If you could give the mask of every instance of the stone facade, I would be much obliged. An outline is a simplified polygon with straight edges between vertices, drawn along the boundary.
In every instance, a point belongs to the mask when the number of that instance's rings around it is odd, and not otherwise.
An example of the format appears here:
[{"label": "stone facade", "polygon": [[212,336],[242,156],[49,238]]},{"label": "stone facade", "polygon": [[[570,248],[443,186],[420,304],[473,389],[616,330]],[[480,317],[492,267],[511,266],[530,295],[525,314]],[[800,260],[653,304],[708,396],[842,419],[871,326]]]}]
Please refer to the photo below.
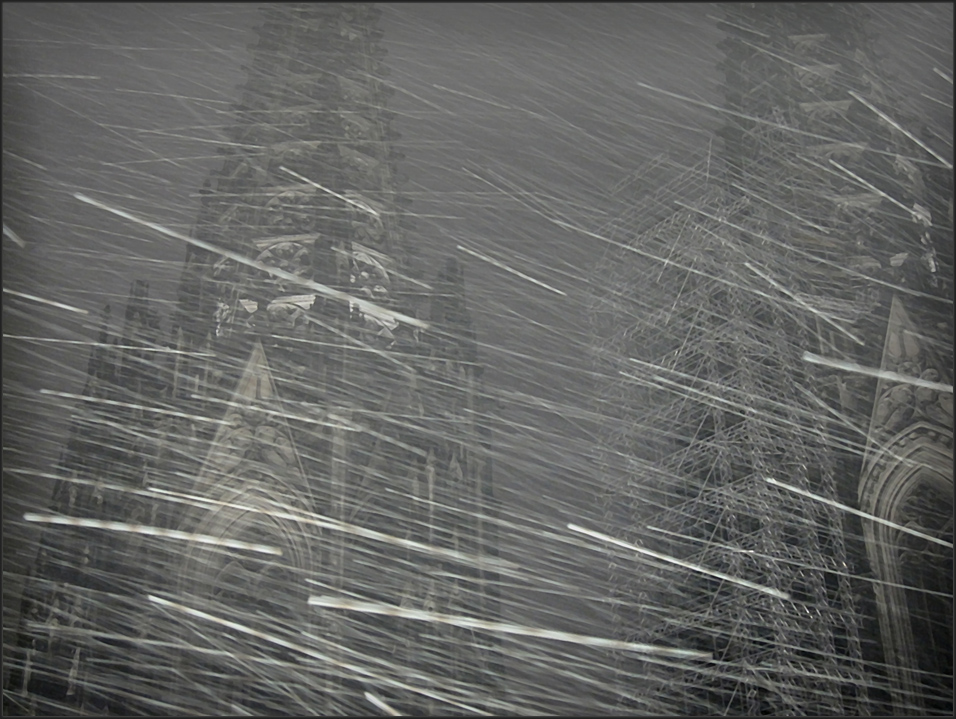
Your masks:
[{"label": "stone facade", "polygon": [[436,278],[423,281],[410,262],[400,189],[375,10],[365,4],[268,5],[222,168],[203,188],[202,210],[187,254],[177,309],[167,336],[148,300],[146,283],[137,282],[127,307],[124,335],[114,338],[103,324],[47,521],[56,521],[42,540],[35,576],[25,594],[19,656],[4,703],[9,713],[236,713],[363,714],[374,710],[365,693],[404,713],[459,713],[473,710],[476,685],[487,688],[480,701],[494,701],[500,674],[494,640],[451,626],[308,605],[310,595],[488,619],[497,616],[495,514],[488,429],[482,425],[481,369],[464,297],[463,270],[451,259]]}]

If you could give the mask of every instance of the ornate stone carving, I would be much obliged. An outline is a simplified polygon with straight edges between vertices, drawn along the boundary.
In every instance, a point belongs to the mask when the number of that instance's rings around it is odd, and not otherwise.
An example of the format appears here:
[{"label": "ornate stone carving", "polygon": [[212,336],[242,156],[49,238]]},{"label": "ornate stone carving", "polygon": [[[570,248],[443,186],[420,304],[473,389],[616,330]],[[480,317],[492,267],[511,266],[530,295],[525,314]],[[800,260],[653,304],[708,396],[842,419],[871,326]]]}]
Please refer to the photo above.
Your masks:
[{"label": "ornate stone carving", "polygon": [[281,240],[263,250],[255,257],[255,261],[284,271],[298,276],[307,277],[311,270],[311,247],[304,242],[294,241],[281,241]]},{"label": "ornate stone carving", "polygon": [[[859,493],[862,511],[935,538],[948,531],[948,567],[952,561],[952,391],[943,391],[950,380],[938,358],[908,316],[898,297],[893,297],[881,369],[933,384],[923,387],[917,382],[894,382],[884,378],[879,381]],[[932,634],[920,597],[916,603],[904,586],[922,586],[925,571],[940,563],[940,557],[932,558],[943,546],[884,524],[865,522],[863,527],[870,561],[881,583],[875,586],[883,642],[898,713],[913,712],[912,701],[922,702],[927,695],[919,689],[927,674],[921,648]],[[939,507],[948,505],[948,518],[941,518]]]},{"label": "ornate stone carving", "polygon": [[[953,429],[953,394],[934,387],[900,383],[881,382],[875,406],[871,431],[875,440],[882,441],[897,434],[910,424],[923,420],[947,429]],[[951,384],[951,379],[942,369],[943,363],[930,352],[920,340],[920,334],[910,321],[898,299],[894,299],[885,346],[883,369],[939,385]]]},{"label": "ornate stone carving", "polygon": [[309,233],[318,230],[315,225],[319,215],[316,205],[315,189],[310,186],[305,186],[292,189],[284,189],[272,197],[266,204],[260,226],[267,228],[275,232],[302,233]]},{"label": "ornate stone carving", "polygon": [[229,473],[241,464],[252,461],[259,461],[278,469],[287,469],[295,466],[295,453],[276,412],[269,413],[266,407],[244,404],[233,408],[226,414],[224,421],[228,423],[229,429],[222,435],[219,447],[221,458],[217,463],[217,469],[224,473]]}]

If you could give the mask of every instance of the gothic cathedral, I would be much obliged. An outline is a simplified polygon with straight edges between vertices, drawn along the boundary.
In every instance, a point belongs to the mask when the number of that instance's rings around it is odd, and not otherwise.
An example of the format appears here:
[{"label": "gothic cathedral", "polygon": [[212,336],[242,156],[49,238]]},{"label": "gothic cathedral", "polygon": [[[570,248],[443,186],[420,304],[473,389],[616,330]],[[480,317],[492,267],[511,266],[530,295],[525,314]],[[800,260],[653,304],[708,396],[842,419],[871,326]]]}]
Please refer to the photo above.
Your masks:
[{"label": "gothic cathedral", "polygon": [[[268,5],[220,170],[204,184],[199,220],[190,241],[175,314],[165,335],[141,280],[134,284],[121,337],[112,336],[105,321],[64,457],[35,572],[24,600],[18,662],[5,697],[5,714],[120,713],[169,714],[364,714],[389,709],[414,714],[470,712],[498,693],[495,641],[459,627],[409,619],[407,610],[489,619],[497,615],[495,518],[488,430],[482,423],[481,367],[465,301],[462,268],[453,260],[426,280],[413,264],[398,170],[376,10],[366,4]],[[406,609],[400,618],[368,611],[368,607]]]},{"label": "gothic cathedral", "polygon": [[603,455],[609,468],[625,456],[627,467],[608,473],[607,525],[630,542],[681,562],[652,568],[637,559],[618,558],[612,567],[616,630],[620,638],[712,651],[713,661],[678,668],[652,666],[621,656],[618,666],[622,710],[665,714],[761,715],[953,715],[953,544],[953,166],[885,79],[865,31],[864,5],[851,3],[729,3],[722,7],[724,96],[721,144],[672,183],[626,199],[613,235],[625,248],[610,254],[601,273],[606,290],[592,319],[609,383],[604,394],[610,417]]}]

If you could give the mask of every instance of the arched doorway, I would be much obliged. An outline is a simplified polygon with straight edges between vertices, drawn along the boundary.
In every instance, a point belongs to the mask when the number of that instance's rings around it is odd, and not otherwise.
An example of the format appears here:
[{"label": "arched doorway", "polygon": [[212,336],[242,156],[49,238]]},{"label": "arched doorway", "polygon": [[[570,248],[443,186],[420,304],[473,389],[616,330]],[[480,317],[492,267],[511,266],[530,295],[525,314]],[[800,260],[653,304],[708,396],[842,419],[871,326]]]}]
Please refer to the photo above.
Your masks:
[{"label": "arched doorway", "polygon": [[[297,519],[300,504],[287,498],[294,495],[272,485],[267,493],[261,483],[247,483],[223,494],[216,507],[198,524],[197,535],[230,541],[233,546],[225,547],[196,542],[190,545],[180,574],[179,596],[207,616],[184,623],[181,633],[185,643],[181,676],[187,684],[183,687],[195,704],[220,714],[303,715],[319,713],[315,661],[298,649],[310,631],[310,613],[307,606],[308,584],[313,564],[310,527]],[[264,552],[265,548],[280,550],[281,554]]]},{"label": "arched doorway", "polygon": [[876,452],[860,485],[861,509],[882,521],[864,520],[864,532],[870,563],[878,579],[876,590],[881,636],[895,711],[901,715],[953,715],[953,472],[952,433],[920,421],[888,441]]}]

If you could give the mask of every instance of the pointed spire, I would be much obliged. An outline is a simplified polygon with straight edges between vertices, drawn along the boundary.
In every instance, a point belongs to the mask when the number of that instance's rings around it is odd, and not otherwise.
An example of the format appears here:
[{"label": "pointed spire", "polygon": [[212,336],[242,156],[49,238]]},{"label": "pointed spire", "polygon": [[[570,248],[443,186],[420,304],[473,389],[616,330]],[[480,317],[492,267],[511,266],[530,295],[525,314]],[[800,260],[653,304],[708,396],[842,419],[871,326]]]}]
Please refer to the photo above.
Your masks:
[{"label": "pointed spire", "polygon": [[[378,43],[381,34],[373,27],[380,13],[370,5],[306,3],[265,8],[241,101],[237,106],[223,167],[203,190],[203,203],[197,236],[264,265],[348,291],[348,267],[353,239],[403,266],[403,234],[396,212],[395,161],[384,103],[389,93],[381,79],[384,75]],[[302,295],[309,290],[286,277],[252,269],[217,255],[194,252],[189,256],[180,294],[183,322],[193,324],[198,337],[222,309]],[[222,319],[223,333],[247,334],[247,313],[226,311]]]}]

